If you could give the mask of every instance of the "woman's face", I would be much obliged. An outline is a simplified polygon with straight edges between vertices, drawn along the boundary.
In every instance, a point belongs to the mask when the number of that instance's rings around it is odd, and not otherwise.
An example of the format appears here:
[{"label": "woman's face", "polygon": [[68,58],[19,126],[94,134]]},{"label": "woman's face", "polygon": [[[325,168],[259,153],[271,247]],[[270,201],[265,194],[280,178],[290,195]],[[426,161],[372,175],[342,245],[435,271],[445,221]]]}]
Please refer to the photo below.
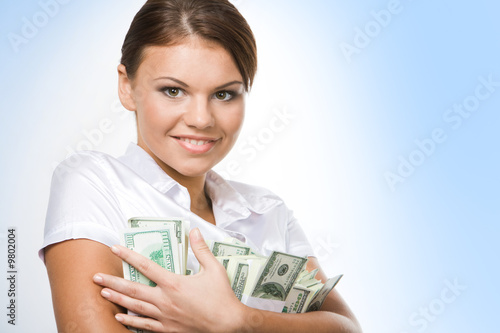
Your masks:
[{"label": "woman's face", "polygon": [[192,37],[174,46],[152,46],[145,49],[144,58],[132,82],[124,74],[125,68],[120,64],[120,97],[126,109],[137,111],[138,145],[151,155],[162,168],[175,179],[179,176],[195,177],[204,176],[206,172],[223,159],[233,146],[237,138],[243,121],[246,95],[242,77],[231,55],[223,48],[215,43]]}]

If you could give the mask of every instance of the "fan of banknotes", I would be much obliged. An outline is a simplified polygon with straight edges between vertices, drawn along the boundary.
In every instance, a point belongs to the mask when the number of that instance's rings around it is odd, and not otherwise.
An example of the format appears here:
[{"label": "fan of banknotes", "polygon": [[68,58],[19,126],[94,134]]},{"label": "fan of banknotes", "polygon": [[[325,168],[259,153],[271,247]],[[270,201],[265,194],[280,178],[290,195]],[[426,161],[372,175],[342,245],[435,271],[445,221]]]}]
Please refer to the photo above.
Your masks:
[{"label": "fan of banknotes", "polygon": [[[279,312],[292,313],[301,313],[319,310],[328,294],[335,286],[343,275],[330,278],[325,284],[314,278],[318,270],[308,271],[305,268],[308,259],[280,252],[274,252],[269,256],[265,256],[255,251],[244,243],[234,238],[228,238],[223,241],[206,241],[212,252],[217,259],[226,269],[231,286],[237,298],[245,304],[257,308]],[[123,232],[122,239],[123,245],[145,256],[167,270],[178,274],[191,275],[192,271],[187,266],[189,222],[180,218],[131,218],[128,222],[128,228]],[[155,286],[154,282],[148,279],[132,266],[123,261],[124,277],[129,280]]]}]

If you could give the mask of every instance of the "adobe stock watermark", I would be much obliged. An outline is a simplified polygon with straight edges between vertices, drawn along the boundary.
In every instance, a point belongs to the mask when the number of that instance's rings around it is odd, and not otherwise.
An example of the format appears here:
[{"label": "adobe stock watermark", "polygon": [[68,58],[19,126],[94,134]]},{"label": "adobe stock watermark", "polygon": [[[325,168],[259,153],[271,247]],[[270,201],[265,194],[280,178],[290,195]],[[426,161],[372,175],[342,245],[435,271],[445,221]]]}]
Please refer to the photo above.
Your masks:
[{"label": "adobe stock watermark", "polygon": [[279,133],[283,132],[296,116],[296,115],[285,106],[280,108],[274,108],[272,111],[273,116],[269,120],[266,126],[260,129],[256,134],[248,136],[239,142],[235,150],[237,154],[236,157],[226,162],[225,166],[222,170],[218,170],[219,174],[226,179],[230,179],[238,175],[243,171],[244,165],[247,165],[256,159],[259,153],[265,150],[276,138]]},{"label": "adobe stock watermark", "polygon": [[[447,280],[444,281],[444,286],[438,296],[430,301],[429,303],[419,308],[411,314],[408,319],[408,323],[411,328],[418,332],[423,332],[443,314],[449,306],[457,300],[467,288],[467,286],[460,284],[456,277],[453,281]],[[399,333],[410,333],[410,331],[402,331]]]},{"label": "adobe stock watermark", "polygon": [[369,13],[372,19],[365,23],[363,27],[355,26],[354,31],[355,35],[351,43],[346,42],[344,41],[339,44],[339,46],[348,64],[351,64],[353,56],[358,55],[371,44],[373,40],[377,38],[383,30],[387,28],[392,22],[395,16],[399,15],[404,9],[404,7],[400,0],[392,0],[387,3],[386,9],[377,10],[373,10]]},{"label": "adobe stock watermark", "polygon": [[[385,180],[389,188],[394,192],[398,184],[403,183],[411,176],[438,150],[439,146],[448,140],[448,135],[446,131],[443,127],[435,127],[427,138],[419,139],[414,140],[414,148],[410,153],[405,156],[401,155],[398,156],[398,165],[394,171],[388,171],[384,173]],[[454,104],[443,113],[442,118],[445,124],[449,125],[453,131],[460,129],[464,121],[470,118],[474,113],[478,111],[482,103],[491,98],[496,91],[500,88],[500,81],[495,81],[491,73],[487,77],[483,76],[478,77],[479,84],[477,84],[472,94],[464,98],[462,102]]]},{"label": "adobe stock watermark", "polygon": [[38,35],[39,31],[48,25],[51,19],[55,17],[60,11],[62,5],[68,4],[72,0],[42,0],[38,2],[39,10],[29,17],[23,16],[21,19],[22,24],[19,33],[9,32],[7,37],[11,46],[15,53],[19,52],[21,46],[27,44]]},{"label": "adobe stock watermark", "polygon": [[326,261],[329,257],[333,255],[334,251],[339,248],[340,248],[341,244],[333,240],[331,235],[329,234],[325,237],[317,237],[316,240],[315,245],[313,249],[316,256],[319,261],[322,262]]}]

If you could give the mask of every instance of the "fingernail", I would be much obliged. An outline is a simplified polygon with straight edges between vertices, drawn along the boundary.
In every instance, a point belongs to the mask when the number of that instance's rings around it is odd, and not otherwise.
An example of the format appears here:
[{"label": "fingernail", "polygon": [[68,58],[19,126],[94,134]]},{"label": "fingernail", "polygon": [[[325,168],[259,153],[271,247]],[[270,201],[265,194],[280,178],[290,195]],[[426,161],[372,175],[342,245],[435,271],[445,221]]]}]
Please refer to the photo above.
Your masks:
[{"label": "fingernail", "polygon": [[111,295],[109,292],[104,289],[102,290],[101,291],[101,295],[106,298],[109,298]]},{"label": "fingernail", "polygon": [[98,283],[102,283],[103,282],[103,278],[100,275],[96,274],[93,278],[94,282]]},{"label": "fingernail", "polygon": [[195,239],[195,240],[199,240],[202,239],[202,236],[200,231],[199,228],[195,228],[193,231],[193,235]]},{"label": "fingernail", "polygon": [[123,322],[123,320],[122,316],[116,315],[115,314],[115,319],[120,322]]},{"label": "fingernail", "polygon": [[112,245],[111,250],[114,254],[119,255],[120,251],[116,246],[113,246]]}]

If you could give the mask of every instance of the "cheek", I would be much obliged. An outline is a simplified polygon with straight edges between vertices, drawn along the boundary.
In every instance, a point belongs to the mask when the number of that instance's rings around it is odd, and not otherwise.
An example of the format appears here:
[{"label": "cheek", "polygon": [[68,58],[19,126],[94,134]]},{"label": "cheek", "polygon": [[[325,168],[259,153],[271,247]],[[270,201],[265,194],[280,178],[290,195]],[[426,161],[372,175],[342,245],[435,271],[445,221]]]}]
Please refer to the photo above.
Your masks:
[{"label": "cheek", "polygon": [[174,107],[170,106],[166,106],[162,98],[152,94],[150,95],[145,95],[144,97],[138,105],[137,110],[138,115],[139,125],[144,128],[153,129],[158,128],[167,129],[175,124],[176,116],[177,112]]},{"label": "cheek", "polygon": [[222,125],[227,135],[236,139],[241,129],[243,122],[244,118],[245,110],[244,106],[236,106],[228,110],[226,110],[225,114],[221,117]]}]

